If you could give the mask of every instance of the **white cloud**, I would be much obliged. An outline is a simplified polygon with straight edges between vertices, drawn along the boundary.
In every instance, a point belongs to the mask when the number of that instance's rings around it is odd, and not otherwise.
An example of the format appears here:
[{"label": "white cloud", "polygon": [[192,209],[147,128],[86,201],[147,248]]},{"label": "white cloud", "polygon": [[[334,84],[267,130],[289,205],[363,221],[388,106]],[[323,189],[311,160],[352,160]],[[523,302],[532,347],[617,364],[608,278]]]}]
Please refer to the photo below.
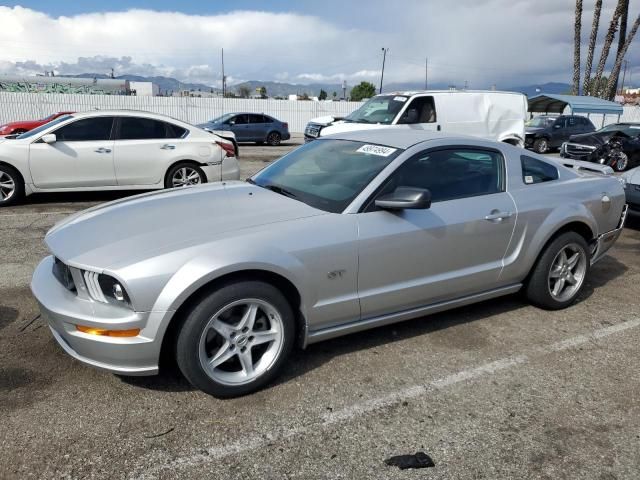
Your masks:
[{"label": "white cloud", "polygon": [[[361,80],[378,82],[382,60],[381,46],[390,48],[385,69],[385,83],[424,80],[424,58],[429,56],[429,81],[461,84],[467,79],[471,86],[530,84],[542,81],[569,81],[571,71],[573,3],[554,0],[459,0],[407,1],[401,8],[389,1],[373,0],[368,3],[368,11],[359,15],[352,5],[345,5],[350,22],[301,14],[240,11],[219,15],[202,16],[144,10],[84,14],[67,17],[54,17],[26,8],[0,6],[0,47],[3,51],[0,72],[30,74],[51,70],[66,74],[81,73],[108,73],[113,67],[117,74],[160,75],[173,76],[183,81],[220,85],[220,48],[225,48],[225,68],[230,83],[246,79],[338,83],[345,79],[351,84]],[[583,22],[583,44],[587,43],[591,17],[586,10]],[[603,12],[601,38],[608,25],[611,9]],[[640,63],[640,55],[631,49],[631,63]]]}]

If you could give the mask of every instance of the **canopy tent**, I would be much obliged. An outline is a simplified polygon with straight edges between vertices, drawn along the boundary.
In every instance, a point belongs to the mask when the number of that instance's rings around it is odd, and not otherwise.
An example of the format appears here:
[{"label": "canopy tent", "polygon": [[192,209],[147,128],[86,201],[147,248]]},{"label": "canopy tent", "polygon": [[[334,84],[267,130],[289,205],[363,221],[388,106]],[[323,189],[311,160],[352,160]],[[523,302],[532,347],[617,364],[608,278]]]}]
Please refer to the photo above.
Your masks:
[{"label": "canopy tent", "polygon": [[623,112],[623,108],[620,104],[610,101],[588,96],[580,96],[549,94],[541,94],[528,99],[528,111],[532,113],[549,113],[562,114],[568,105],[571,114],[594,114],[599,114],[603,115],[603,125],[606,114],[618,115],[618,121]]}]

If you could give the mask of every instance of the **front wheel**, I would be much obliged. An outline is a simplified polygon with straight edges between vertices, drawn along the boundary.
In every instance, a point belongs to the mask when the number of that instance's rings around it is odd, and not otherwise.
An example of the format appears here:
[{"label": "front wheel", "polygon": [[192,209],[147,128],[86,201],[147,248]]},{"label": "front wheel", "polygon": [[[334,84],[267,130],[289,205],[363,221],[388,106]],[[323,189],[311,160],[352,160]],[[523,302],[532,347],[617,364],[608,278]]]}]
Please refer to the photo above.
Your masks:
[{"label": "front wheel", "polygon": [[549,144],[547,139],[544,138],[540,138],[535,140],[533,147],[535,152],[541,154],[542,154],[546,153],[549,149]]},{"label": "front wheel", "polygon": [[15,168],[5,165],[0,165],[0,207],[8,206],[17,203],[24,195],[24,184],[20,175]]},{"label": "front wheel", "polygon": [[277,376],[293,347],[295,325],[293,311],[286,299],[278,289],[267,283],[255,281],[244,281],[223,286],[201,300],[188,315],[178,335],[176,350],[176,358],[179,368],[192,385],[209,394],[221,398],[227,398],[248,394],[261,388]]},{"label": "front wheel", "polygon": [[567,232],[560,235],[551,242],[541,254],[533,270],[527,283],[525,293],[531,303],[543,309],[554,310],[566,308],[575,301],[583,287],[590,265],[590,259],[589,248],[584,238],[576,232]]},{"label": "front wheel", "polygon": [[627,155],[623,152],[619,152],[614,155],[613,161],[611,163],[615,171],[620,172],[625,171],[629,165],[629,161]]},{"label": "front wheel", "polygon": [[182,163],[172,166],[167,173],[165,180],[165,188],[174,188],[196,185],[207,182],[206,176],[202,169],[194,164],[188,163]]}]

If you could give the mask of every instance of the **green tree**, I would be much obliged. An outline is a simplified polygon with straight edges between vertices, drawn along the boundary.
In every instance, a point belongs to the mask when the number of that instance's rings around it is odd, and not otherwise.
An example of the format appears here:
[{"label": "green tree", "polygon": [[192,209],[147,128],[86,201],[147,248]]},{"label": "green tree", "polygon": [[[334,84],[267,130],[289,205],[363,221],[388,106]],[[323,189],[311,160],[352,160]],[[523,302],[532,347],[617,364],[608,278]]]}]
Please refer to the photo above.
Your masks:
[{"label": "green tree", "polygon": [[333,100],[335,101],[337,97],[337,93],[335,90],[332,94]]},{"label": "green tree", "polygon": [[326,100],[328,95],[326,91],[322,89],[321,88],[319,95],[319,100]]},{"label": "green tree", "polygon": [[267,97],[267,90],[265,86],[260,86],[262,87],[258,87],[257,90],[258,93],[262,99],[266,99]]},{"label": "green tree", "polygon": [[351,98],[351,101],[358,101],[375,96],[376,91],[376,87],[370,82],[362,81],[361,83],[353,87],[350,94]]}]

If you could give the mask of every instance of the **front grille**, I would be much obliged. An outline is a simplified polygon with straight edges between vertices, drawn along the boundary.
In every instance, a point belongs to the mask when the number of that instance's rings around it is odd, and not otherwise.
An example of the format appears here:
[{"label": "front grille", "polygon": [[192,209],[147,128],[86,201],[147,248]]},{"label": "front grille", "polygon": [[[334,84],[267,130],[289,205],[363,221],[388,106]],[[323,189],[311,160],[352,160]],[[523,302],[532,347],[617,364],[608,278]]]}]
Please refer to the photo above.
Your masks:
[{"label": "front grille", "polygon": [[65,264],[58,258],[54,258],[53,273],[57,280],[67,289],[71,291],[76,291],[76,287],[69,267]]},{"label": "front grille", "polygon": [[565,153],[573,157],[585,157],[591,154],[596,148],[596,147],[585,145],[570,143],[566,143],[565,148]]},{"label": "front grille", "polygon": [[305,131],[305,136],[316,138],[319,136],[320,130],[322,129],[322,125],[312,124],[311,123],[306,126]]}]

